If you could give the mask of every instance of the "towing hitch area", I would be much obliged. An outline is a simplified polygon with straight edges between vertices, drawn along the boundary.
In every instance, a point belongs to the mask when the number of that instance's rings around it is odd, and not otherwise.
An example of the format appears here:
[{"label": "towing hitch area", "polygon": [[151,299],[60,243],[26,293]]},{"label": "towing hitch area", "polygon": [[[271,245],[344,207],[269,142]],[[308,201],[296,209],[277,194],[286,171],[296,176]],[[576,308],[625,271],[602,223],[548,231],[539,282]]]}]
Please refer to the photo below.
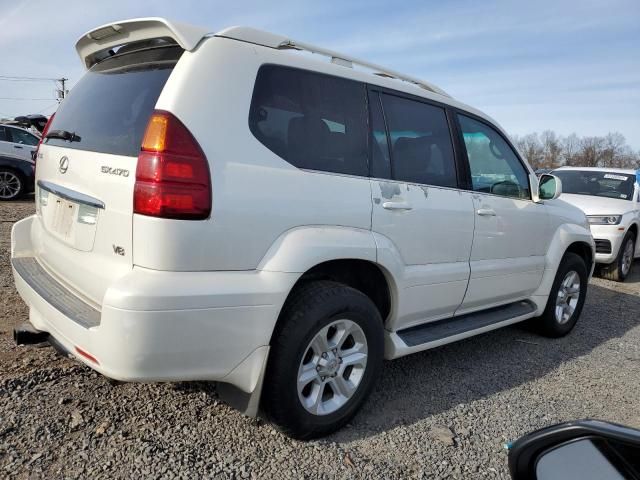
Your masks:
[{"label": "towing hitch area", "polygon": [[17,345],[27,345],[38,344],[46,342],[49,340],[49,333],[47,332],[35,330],[31,325],[23,324],[13,329],[13,336],[14,340]]}]

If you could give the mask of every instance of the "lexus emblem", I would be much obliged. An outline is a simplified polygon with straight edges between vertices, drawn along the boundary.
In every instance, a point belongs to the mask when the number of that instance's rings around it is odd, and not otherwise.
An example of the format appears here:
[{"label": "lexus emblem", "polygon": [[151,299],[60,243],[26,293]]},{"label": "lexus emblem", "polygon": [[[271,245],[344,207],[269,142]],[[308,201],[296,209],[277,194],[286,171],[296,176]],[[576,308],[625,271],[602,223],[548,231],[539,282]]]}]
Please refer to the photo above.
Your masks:
[{"label": "lexus emblem", "polygon": [[69,160],[67,156],[64,156],[60,158],[59,165],[59,172],[62,174],[66,173],[68,169],[69,165]]}]

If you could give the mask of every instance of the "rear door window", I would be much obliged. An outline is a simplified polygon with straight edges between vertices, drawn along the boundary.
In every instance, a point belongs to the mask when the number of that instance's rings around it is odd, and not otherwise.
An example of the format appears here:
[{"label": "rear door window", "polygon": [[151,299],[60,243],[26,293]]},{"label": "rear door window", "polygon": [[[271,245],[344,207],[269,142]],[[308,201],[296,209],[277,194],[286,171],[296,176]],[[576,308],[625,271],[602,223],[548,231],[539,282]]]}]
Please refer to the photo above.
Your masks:
[{"label": "rear door window", "polygon": [[151,48],[117,55],[106,59],[91,68],[74,87],[57,111],[49,131],[62,130],[75,133],[77,139],[72,142],[51,138],[46,140],[46,144],[98,152],[137,157],[148,120],[167,80],[183,51],[181,48],[172,46]]},{"label": "rear door window", "polygon": [[7,131],[8,130],[7,127],[1,126],[0,127],[0,141],[7,141],[7,142],[11,141],[11,138],[8,136]]},{"label": "rear door window", "polygon": [[389,133],[392,157],[391,168],[391,178],[406,182],[457,188],[457,181],[452,141],[444,108],[433,105],[387,94],[381,94],[382,104]]},{"label": "rear door window", "polygon": [[341,78],[277,65],[264,65],[258,72],[249,115],[249,125],[252,133],[263,145],[286,161],[298,168],[363,176],[368,176],[367,146],[366,90],[364,84]]}]

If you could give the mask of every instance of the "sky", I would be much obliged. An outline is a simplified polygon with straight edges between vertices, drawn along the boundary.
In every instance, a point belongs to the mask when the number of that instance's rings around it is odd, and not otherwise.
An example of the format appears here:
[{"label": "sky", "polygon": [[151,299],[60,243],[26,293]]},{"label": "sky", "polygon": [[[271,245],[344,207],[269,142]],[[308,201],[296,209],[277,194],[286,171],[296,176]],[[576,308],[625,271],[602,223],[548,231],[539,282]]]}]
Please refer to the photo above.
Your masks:
[{"label": "sky", "polygon": [[50,114],[56,107],[54,81],[11,81],[1,78],[11,76],[69,78],[71,88],[84,72],[73,45],[83,33],[108,22],[137,17],[158,16],[203,26],[214,32],[232,25],[244,25],[280,33],[300,41],[321,45],[435,83],[454,97],[493,116],[509,133],[519,135],[551,129],[564,136],[574,132],[581,136],[604,135],[612,130],[622,133],[631,147],[640,151],[640,0],[510,1],[409,0],[384,2],[375,0],[269,1],[111,0],[102,2],[91,0],[78,1],[0,0],[0,117],[39,112]]}]

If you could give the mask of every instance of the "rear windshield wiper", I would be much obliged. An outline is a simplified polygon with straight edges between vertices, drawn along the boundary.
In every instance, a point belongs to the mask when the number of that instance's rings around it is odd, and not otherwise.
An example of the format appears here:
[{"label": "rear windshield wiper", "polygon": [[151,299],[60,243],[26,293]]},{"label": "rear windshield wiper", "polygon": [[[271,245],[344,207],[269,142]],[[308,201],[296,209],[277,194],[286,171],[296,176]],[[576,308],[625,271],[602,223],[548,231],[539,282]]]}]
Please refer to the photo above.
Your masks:
[{"label": "rear windshield wiper", "polygon": [[82,138],[74,133],[76,132],[71,132],[64,130],[54,130],[49,132],[48,132],[45,138],[50,139],[48,138],[61,139],[71,142],[79,142]]}]

